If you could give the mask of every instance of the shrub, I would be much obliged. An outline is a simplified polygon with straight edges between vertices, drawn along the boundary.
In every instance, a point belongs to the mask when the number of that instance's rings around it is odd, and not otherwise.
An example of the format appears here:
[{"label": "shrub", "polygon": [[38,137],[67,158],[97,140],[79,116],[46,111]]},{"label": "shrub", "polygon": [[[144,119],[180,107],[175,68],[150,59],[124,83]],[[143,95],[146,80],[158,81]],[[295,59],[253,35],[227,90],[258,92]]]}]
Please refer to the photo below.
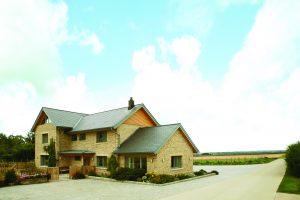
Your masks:
[{"label": "shrub", "polygon": [[202,169],[193,173],[197,176],[200,176],[208,174],[206,173],[208,172]]},{"label": "shrub", "polygon": [[72,179],[84,179],[85,177],[85,175],[81,172],[77,172],[73,175]]},{"label": "shrub", "polygon": [[17,180],[17,176],[14,170],[15,169],[10,169],[12,170],[8,170],[5,174],[5,183],[7,184],[11,183],[15,183]]},{"label": "shrub", "polygon": [[176,178],[179,180],[187,179],[192,177],[192,175],[186,174],[177,174],[179,175],[175,175],[175,179]]},{"label": "shrub", "polygon": [[118,165],[116,157],[114,155],[110,155],[112,156],[108,159],[108,171],[112,173],[111,174],[115,173],[117,169]]},{"label": "shrub", "polygon": [[296,177],[300,177],[300,142],[298,141],[297,143],[289,145],[286,152],[286,159],[288,171],[290,174]]},{"label": "shrub", "polygon": [[90,171],[88,174],[88,176],[98,176],[96,172],[94,171]]},{"label": "shrub", "polygon": [[213,173],[217,175],[219,175],[219,172],[215,170],[214,170],[210,172],[212,174]]},{"label": "shrub", "polygon": [[144,169],[135,169],[125,168],[121,168],[112,174],[112,178],[116,179],[117,180],[128,180],[135,181],[139,178],[142,178],[145,174],[146,170]]},{"label": "shrub", "polygon": [[150,181],[151,183],[162,184],[175,181],[176,180],[177,180],[179,179],[174,176],[165,174],[161,174],[159,175],[158,175],[154,177],[150,178]]}]

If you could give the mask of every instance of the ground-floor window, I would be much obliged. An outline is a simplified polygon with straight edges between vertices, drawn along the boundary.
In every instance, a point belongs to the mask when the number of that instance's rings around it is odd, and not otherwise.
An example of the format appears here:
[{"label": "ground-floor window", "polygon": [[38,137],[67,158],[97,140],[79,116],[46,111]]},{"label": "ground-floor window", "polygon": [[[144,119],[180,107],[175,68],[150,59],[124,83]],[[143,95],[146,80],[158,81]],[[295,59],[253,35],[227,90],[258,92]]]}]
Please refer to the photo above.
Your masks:
[{"label": "ground-floor window", "polygon": [[75,156],[74,159],[76,161],[81,161],[81,156]]},{"label": "ground-floor window", "polygon": [[41,155],[40,158],[40,165],[43,166],[48,166],[48,155]]},{"label": "ground-floor window", "polygon": [[171,168],[181,168],[182,166],[182,156],[172,156],[171,159]]},{"label": "ground-floor window", "polygon": [[107,167],[107,156],[97,156],[97,167]]},{"label": "ground-floor window", "polygon": [[126,156],[125,159],[125,167],[127,168],[131,168],[135,169],[136,168],[147,169],[147,161],[146,157],[130,156]]}]

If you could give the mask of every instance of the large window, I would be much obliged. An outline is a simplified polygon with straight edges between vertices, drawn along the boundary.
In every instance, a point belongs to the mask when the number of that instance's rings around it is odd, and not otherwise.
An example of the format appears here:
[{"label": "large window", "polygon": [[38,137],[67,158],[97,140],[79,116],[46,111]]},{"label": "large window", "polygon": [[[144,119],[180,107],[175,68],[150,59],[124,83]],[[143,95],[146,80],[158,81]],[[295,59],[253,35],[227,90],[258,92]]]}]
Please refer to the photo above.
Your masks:
[{"label": "large window", "polygon": [[107,167],[107,156],[97,156],[97,167]]},{"label": "large window", "polygon": [[79,140],[86,140],[86,134],[85,133],[81,133],[80,135],[79,133]]},{"label": "large window", "polygon": [[48,166],[48,155],[41,155],[40,158],[40,165],[43,166]]},{"label": "large window", "polygon": [[171,159],[171,168],[181,168],[182,166],[182,156],[172,156]]},{"label": "large window", "polygon": [[81,161],[81,156],[75,156],[74,159],[76,161]]},{"label": "large window", "polygon": [[42,143],[44,144],[48,143],[48,133],[44,133],[46,134],[42,134]]},{"label": "large window", "polygon": [[139,168],[146,169],[147,167],[147,161],[146,157],[136,157],[126,156],[125,159],[125,167],[128,168]]},{"label": "large window", "polygon": [[107,142],[107,132],[105,131],[100,131],[102,132],[97,132],[96,142],[98,143],[101,142]]},{"label": "large window", "polygon": [[71,134],[71,140],[73,141],[77,141],[77,134],[73,134],[72,136]]}]

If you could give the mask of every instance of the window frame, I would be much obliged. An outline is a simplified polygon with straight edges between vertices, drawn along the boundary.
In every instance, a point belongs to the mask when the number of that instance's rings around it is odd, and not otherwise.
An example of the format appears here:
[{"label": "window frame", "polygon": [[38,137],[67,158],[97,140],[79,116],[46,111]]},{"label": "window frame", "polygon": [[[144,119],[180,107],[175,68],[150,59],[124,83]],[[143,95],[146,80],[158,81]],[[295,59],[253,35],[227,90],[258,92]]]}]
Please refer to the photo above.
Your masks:
[{"label": "window frame", "polygon": [[81,161],[81,156],[74,156],[74,160],[77,161]]},{"label": "window frame", "polygon": [[48,161],[49,155],[40,155],[40,166],[48,166]]},{"label": "window frame", "polygon": [[[49,142],[49,138],[48,133],[43,133],[42,136],[42,144],[48,144]],[[45,142],[44,136],[47,136],[47,141]]]},{"label": "window frame", "polygon": [[[71,137],[71,141],[73,142],[78,140],[77,134],[72,134]],[[74,139],[75,138],[77,139]]]},{"label": "window frame", "polygon": [[174,169],[182,168],[182,155],[178,155],[174,156],[171,156],[171,168]]},{"label": "window frame", "polygon": [[[107,141],[107,131],[99,131],[98,133],[97,131],[96,138],[96,143],[108,142]],[[104,137],[100,135],[105,135],[105,137]]]},{"label": "window frame", "polygon": [[103,155],[99,155],[101,156],[96,156],[96,167],[105,168],[107,168],[108,161],[108,157]]},{"label": "window frame", "polygon": [[87,140],[86,139],[86,133],[80,133],[79,136],[79,141]]},{"label": "window frame", "polygon": [[138,169],[146,169],[147,171],[147,157],[145,156],[125,156],[125,168]]}]

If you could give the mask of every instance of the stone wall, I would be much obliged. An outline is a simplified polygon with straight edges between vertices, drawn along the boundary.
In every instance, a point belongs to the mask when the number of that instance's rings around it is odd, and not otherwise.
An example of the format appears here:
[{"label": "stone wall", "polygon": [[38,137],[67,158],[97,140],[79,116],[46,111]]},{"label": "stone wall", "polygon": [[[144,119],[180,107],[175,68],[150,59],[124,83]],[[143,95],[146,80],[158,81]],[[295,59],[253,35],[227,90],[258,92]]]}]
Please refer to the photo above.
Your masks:
[{"label": "stone wall", "polygon": [[117,132],[120,136],[120,144],[121,144],[129,137],[139,128],[141,127],[137,125],[133,125],[123,124],[118,127]]},{"label": "stone wall", "polygon": [[[56,138],[57,134],[56,128],[53,123],[48,123],[46,124],[38,125],[35,131],[35,165],[38,167],[40,167],[40,156],[43,155],[48,155],[44,150],[44,146],[46,146],[50,144],[50,139],[53,138],[56,143],[56,151],[58,151],[58,142],[56,142]],[[42,141],[42,134],[46,134],[44,133],[48,133],[48,143],[43,144]]]},{"label": "stone wall", "polygon": [[[182,135],[183,134],[179,128],[176,132],[169,140],[160,151],[157,156],[152,165],[157,173],[162,174],[170,174],[172,175],[177,174],[181,174],[192,173],[193,171],[193,151],[192,149]],[[180,168],[176,168],[172,169],[171,166],[171,156],[182,156],[182,167]]]}]

